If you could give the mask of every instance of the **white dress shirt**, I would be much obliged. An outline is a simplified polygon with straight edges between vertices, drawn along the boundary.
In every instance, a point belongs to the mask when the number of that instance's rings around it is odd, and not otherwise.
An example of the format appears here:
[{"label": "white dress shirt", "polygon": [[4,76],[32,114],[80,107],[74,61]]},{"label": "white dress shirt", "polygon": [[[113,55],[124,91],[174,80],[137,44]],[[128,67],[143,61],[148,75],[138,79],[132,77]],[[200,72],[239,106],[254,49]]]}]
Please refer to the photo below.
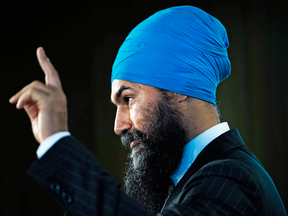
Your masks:
[{"label": "white dress shirt", "polygon": [[67,131],[63,131],[65,132],[59,132],[52,135],[45,139],[38,148],[36,152],[38,159],[40,159],[54,144],[59,140],[64,137],[72,135]]},{"label": "white dress shirt", "polygon": [[229,126],[227,122],[223,122],[223,123],[218,124],[205,131],[190,141],[184,148],[183,156],[179,167],[172,176],[170,176],[175,185],[176,186],[180,180],[197,157],[200,153],[209,143],[222,134],[230,130]]}]

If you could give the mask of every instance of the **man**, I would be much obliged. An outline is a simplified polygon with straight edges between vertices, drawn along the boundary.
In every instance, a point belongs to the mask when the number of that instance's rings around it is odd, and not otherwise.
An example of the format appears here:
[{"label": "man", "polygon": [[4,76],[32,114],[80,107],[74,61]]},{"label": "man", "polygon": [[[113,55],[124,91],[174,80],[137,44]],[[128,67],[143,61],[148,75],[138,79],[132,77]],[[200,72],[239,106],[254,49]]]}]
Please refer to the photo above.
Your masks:
[{"label": "man", "polygon": [[152,215],[157,213],[161,215],[287,215],[280,197],[273,182],[259,161],[245,146],[237,130],[230,130],[227,123],[220,123],[215,102],[216,89],[219,82],[228,77],[231,69],[226,49],[229,45],[226,30],[218,20],[201,10],[191,6],[169,8],[153,15],[138,25],[128,36],[121,47],[114,62],[111,80],[112,87],[111,100],[117,107],[114,132],[121,136],[122,144],[131,150],[130,160],[125,179],[126,194],[121,191],[119,184],[109,175],[100,169],[96,158],[68,133],[67,120],[66,99],[61,87],[61,83],[56,71],[41,47],[37,51],[37,57],[44,72],[46,85],[36,81],[25,87],[9,100],[17,105],[18,109],[24,108],[30,117],[35,138],[41,144],[37,152],[39,160],[27,171],[62,204],[70,215]]}]

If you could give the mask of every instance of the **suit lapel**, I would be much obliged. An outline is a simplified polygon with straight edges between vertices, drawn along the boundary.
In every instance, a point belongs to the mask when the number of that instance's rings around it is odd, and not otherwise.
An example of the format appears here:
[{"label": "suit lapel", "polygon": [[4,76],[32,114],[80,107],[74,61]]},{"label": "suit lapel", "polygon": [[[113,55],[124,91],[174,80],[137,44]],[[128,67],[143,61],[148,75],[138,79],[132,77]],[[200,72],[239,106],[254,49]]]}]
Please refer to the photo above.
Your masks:
[{"label": "suit lapel", "polygon": [[[244,145],[243,141],[237,129],[233,129],[221,135],[206,146],[198,156],[194,162],[183,177],[187,174],[187,176],[191,176],[192,175],[202,167],[206,164],[210,162],[215,160],[230,150]],[[186,179],[181,178],[184,180]]]},{"label": "suit lapel", "polygon": [[175,196],[177,196],[179,191],[181,191],[182,188],[189,178],[202,167],[206,164],[217,159],[232,149],[240,147],[245,145],[237,129],[232,129],[221,135],[214,140],[205,147],[201,152],[196,159],[182,178],[176,186],[167,200],[165,204],[166,205],[167,205],[174,200]]}]

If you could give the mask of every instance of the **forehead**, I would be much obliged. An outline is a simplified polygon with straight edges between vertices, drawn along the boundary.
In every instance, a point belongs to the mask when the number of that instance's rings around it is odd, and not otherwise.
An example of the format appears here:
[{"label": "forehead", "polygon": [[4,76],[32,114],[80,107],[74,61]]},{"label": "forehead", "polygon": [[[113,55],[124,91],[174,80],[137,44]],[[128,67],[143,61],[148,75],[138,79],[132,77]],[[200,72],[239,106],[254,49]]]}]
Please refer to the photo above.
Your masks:
[{"label": "forehead", "polygon": [[116,92],[123,86],[131,87],[132,89],[132,87],[135,88],[140,87],[141,84],[129,81],[124,80],[114,79],[112,85],[112,93],[116,91]]}]

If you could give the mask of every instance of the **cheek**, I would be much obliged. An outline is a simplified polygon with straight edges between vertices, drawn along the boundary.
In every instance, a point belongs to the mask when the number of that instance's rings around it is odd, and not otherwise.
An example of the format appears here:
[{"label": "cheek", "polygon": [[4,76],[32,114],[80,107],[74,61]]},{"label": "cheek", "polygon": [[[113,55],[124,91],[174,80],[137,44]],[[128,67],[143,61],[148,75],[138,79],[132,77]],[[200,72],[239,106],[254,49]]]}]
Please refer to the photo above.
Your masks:
[{"label": "cheek", "polygon": [[143,109],[142,109],[139,107],[134,107],[134,108],[130,110],[130,116],[134,129],[142,130],[143,127],[145,123],[145,119],[143,113]]}]

